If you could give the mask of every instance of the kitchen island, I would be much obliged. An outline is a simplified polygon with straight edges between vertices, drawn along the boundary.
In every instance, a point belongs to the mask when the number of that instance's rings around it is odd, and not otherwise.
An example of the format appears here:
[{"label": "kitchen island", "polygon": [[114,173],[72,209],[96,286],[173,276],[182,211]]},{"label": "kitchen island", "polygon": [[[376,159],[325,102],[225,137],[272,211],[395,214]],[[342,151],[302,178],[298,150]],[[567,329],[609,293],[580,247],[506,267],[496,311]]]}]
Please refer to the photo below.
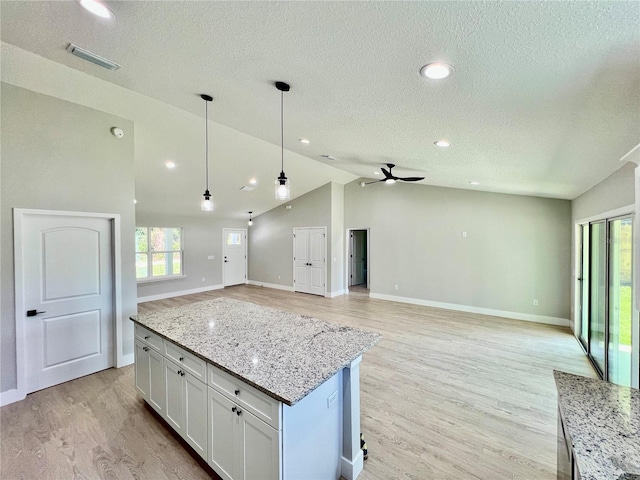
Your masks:
[{"label": "kitchen island", "polygon": [[363,353],[379,341],[381,335],[228,298],[220,298],[132,317],[135,324],[136,387],[141,396],[224,479],[273,479],[284,480],[356,478],[364,466],[359,441],[360,427],[359,366]]},{"label": "kitchen island", "polygon": [[623,480],[640,479],[640,390],[617,385],[597,379],[588,378],[559,371],[553,371],[558,393],[558,480],[570,479],[593,480]]}]

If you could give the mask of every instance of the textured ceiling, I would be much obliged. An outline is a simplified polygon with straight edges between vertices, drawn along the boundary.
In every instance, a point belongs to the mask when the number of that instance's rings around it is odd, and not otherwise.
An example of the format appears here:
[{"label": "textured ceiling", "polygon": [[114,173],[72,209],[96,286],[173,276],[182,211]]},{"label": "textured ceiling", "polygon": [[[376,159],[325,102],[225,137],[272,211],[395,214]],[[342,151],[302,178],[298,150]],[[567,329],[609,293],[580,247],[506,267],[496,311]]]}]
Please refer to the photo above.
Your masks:
[{"label": "textured ceiling", "polygon": [[[293,87],[285,97],[285,148],[358,176],[373,178],[381,163],[397,163],[397,175],[425,175],[424,184],[573,199],[622,166],[618,160],[640,142],[640,3],[608,1],[586,2],[190,2],[107,2],[117,18],[106,22],[89,15],[75,2],[1,2],[2,41],[201,116],[203,103],[194,93],[208,92],[216,98],[209,117],[213,120],[276,145],[280,144],[278,92],[272,87],[275,80],[287,81]],[[68,54],[64,49],[70,41],[123,65],[116,73],[103,70]],[[427,80],[418,74],[420,67],[432,61],[444,61],[454,65],[455,75],[444,81]],[[447,138],[454,146],[443,151],[432,144],[436,139]],[[303,136],[312,142],[307,147],[297,142]],[[334,155],[338,161],[322,159],[323,154]],[[238,164],[233,168],[239,171],[251,165]]]}]

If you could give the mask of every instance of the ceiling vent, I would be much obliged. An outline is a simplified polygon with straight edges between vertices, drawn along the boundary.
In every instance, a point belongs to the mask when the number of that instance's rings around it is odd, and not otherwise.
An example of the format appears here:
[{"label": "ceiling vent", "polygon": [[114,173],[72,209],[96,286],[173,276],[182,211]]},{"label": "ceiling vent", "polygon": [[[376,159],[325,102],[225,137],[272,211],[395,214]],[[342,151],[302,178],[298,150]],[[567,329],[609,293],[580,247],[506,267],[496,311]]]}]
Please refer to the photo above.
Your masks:
[{"label": "ceiling vent", "polygon": [[254,187],[247,186],[243,186],[239,189],[242,191],[249,192],[254,190]]},{"label": "ceiling vent", "polygon": [[78,57],[100,66],[109,70],[117,70],[122,66],[87,50],[70,43],[69,43],[67,47],[67,51]]}]

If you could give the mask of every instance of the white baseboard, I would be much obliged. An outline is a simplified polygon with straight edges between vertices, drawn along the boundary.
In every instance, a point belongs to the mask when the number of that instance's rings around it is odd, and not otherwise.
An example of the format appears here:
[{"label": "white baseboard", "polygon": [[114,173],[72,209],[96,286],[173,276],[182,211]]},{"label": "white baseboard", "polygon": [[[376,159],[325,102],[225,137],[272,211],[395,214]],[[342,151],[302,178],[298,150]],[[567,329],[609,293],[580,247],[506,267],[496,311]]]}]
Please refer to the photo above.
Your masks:
[{"label": "white baseboard", "polygon": [[213,285],[215,286],[210,286],[187,290],[169,292],[161,294],[154,295],[142,297],[138,297],[137,303],[141,303],[145,302],[165,299],[180,296],[216,290],[224,288],[224,285]]},{"label": "white baseboard", "polygon": [[20,395],[18,389],[13,389],[4,392],[0,392],[0,407],[13,403],[26,399],[26,395]]},{"label": "white baseboard", "polygon": [[276,289],[288,291],[293,292],[294,290],[292,286],[282,285],[263,282],[251,280],[250,279],[247,283],[250,285]]},{"label": "white baseboard", "polygon": [[455,304],[445,303],[405,297],[382,294],[370,293],[370,298],[385,300],[418,305],[450,310],[454,310],[519,320],[562,326],[570,326],[569,319],[562,318],[505,311]]},{"label": "white baseboard", "polygon": [[134,363],[135,357],[134,353],[124,355],[119,358],[119,362],[116,366],[116,368],[121,368],[130,365]]},{"label": "white baseboard", "polygon": [[342,290],[338,290],[334,292],[327,292],[327,294],[325,296],[329,298],[334,298],[343,295],[348,294],[348,290],[344,289]]}]

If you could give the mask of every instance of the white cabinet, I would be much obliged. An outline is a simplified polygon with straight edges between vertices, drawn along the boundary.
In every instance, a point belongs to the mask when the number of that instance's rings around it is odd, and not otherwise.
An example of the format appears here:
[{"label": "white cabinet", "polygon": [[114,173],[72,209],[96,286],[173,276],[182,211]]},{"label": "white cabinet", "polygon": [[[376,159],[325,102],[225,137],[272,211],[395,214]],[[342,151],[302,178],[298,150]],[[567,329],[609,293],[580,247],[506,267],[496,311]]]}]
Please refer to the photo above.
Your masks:
[{"label": "white cabinet", "polygon": [[202,458],[207,459],[207,388],[205,384],[188,373],[180,366],[165,358],[164,367],[166,386],[166,410],[165,419]]},{"label": "white cabinet", "polygon": [[155,409],[158,413],[164,416],[165,408],[165,392],[166,390],[162,355],[148,344],[142,341],[136,339],[135,344],[136,384],[136,388],[151,407]]},{"label": "white cabinet", "polygon": [[238,404],[209,386],[209,463],[216,472],[225,480],[278,480],[280,476],[280,459],[281,431],[275,429],[258,418]]}]

